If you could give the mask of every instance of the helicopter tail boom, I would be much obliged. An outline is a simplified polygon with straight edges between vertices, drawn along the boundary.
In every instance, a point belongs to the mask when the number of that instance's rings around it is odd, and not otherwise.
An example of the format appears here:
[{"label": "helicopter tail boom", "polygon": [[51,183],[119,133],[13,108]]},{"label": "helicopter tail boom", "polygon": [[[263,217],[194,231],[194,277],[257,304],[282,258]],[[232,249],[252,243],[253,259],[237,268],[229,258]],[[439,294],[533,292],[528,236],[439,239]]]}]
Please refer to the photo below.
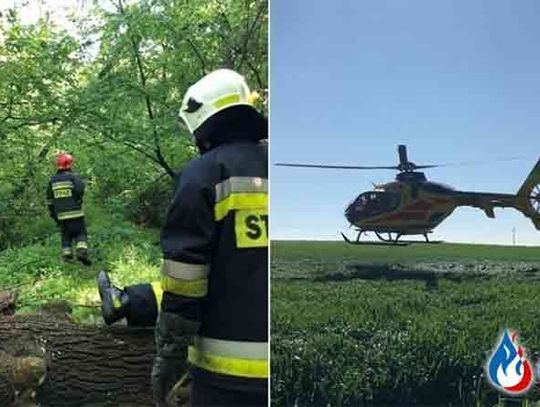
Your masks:
[{"label": "helicopter tail boom", "polygon": [[458,191],[453,195],[459,206],[470,206],[482,209],[489,218],[495,218],[494,208],[506,208],[510,207],[518,210],[532,221],[536,229],[540,231],[540,158],[516,194],[487,193],[463,191]]}]

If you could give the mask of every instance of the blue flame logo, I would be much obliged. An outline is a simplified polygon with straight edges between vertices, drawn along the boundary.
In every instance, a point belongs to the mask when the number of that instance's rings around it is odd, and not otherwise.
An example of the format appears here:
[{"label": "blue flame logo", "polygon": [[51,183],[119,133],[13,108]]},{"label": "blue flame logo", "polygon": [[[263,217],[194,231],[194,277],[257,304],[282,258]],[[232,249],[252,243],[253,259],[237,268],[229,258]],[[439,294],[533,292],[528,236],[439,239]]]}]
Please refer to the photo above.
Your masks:
[{"label": "blue flame logo", "polygon": [[486,370],[489,380],[493,386],[502,391],[511,394],[520,394],[526,392],[530,387],[533,380],[531,364],[524,355],[524,349],[517,343],[517,332],[510,331],[509,329],[505,329],[501,335],[497,346],[491,356],[486,367]]}]

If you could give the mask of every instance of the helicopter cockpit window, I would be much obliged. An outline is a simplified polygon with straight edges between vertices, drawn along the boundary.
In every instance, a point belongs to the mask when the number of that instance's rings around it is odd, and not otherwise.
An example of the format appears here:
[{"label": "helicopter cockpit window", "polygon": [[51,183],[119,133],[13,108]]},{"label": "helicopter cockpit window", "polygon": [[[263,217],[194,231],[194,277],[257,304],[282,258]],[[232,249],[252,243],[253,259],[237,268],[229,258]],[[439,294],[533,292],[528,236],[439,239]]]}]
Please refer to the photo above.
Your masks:
[{"label": "helicopter cockpit window", "polygon": [[391,210],[395,208],[399,205],[399,195],[385,192],[372,191],[361,194],[354,202],[354,210],[358,215],[371,216]]}]

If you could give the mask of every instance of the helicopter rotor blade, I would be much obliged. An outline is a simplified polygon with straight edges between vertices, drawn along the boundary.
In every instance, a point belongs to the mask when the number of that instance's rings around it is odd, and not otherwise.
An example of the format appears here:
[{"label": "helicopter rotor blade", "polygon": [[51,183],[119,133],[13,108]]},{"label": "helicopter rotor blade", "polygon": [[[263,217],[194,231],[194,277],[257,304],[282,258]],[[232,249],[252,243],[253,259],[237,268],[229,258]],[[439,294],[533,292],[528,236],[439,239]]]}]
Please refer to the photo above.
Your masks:
[{"label": "helicopter rotor blade", "polygon": [[[275,163],[276,166],[312,168],[333,169],[358,170],[384,170],[411,171],[425,169],[447,167],[453,167],[472,166],[482,164],[489,164],[494,162],[498,162],[522,160],[528,158],[527,156],[516,156],[512,157],[500,157],[496,159],[488,160],[465,161],[459,162],[449,163],[433,164],[417,165],[409,161],[405,161],[396,166],[363,166],[341,165],[310,164],[304,163]],[[407,159],[407,155],[406,146],[402,145],[398,145],[398,152],[400,155],[400,160]]]},{"label": "helicopter rotor blade", "polygon": [[275,163],[276,166],[294,167],[313,168],[336,169],[344,169],[365,170],[384,169],[395,170],[399,169],[395,166],[356,166],[334,165],[307,164],[297,163]]},{"label": "helicopter rotor blade", "polygon": [[529,156],[513,156],[497,157],[492,159],[482,160],[462,161],[456,162],[444,163],[437,165],[440,167],[464,167],[482,165],[487,165],[494,164],[502,162],[519,161],[526,160],[537,156]]},{"label": "helicopter rotor blade", "polygon": [[437,168],[443,166],[441,165],[435,164],[433,165],[414,165],[414,169],[420,169]]}]

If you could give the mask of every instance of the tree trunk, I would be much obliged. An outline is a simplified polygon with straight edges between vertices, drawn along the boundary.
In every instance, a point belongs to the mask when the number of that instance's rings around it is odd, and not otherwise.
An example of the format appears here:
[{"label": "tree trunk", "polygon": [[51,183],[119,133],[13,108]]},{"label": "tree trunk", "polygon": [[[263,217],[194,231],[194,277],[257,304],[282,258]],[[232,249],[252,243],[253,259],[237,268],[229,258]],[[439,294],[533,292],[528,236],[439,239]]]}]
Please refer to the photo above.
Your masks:
[{"label": "tree trunk", "polygon": [[53,318],[49,315],[19,315],[14,317],[10,316],[0,316],[0,405],[8,405],[18,398],[28,397],[35,391],[36,401],[42,406],[60,406],[108,405],[153,406],[150,382],[151,368],[155,352],[153,330],[117,327],[82,326],[65,319]]}]

